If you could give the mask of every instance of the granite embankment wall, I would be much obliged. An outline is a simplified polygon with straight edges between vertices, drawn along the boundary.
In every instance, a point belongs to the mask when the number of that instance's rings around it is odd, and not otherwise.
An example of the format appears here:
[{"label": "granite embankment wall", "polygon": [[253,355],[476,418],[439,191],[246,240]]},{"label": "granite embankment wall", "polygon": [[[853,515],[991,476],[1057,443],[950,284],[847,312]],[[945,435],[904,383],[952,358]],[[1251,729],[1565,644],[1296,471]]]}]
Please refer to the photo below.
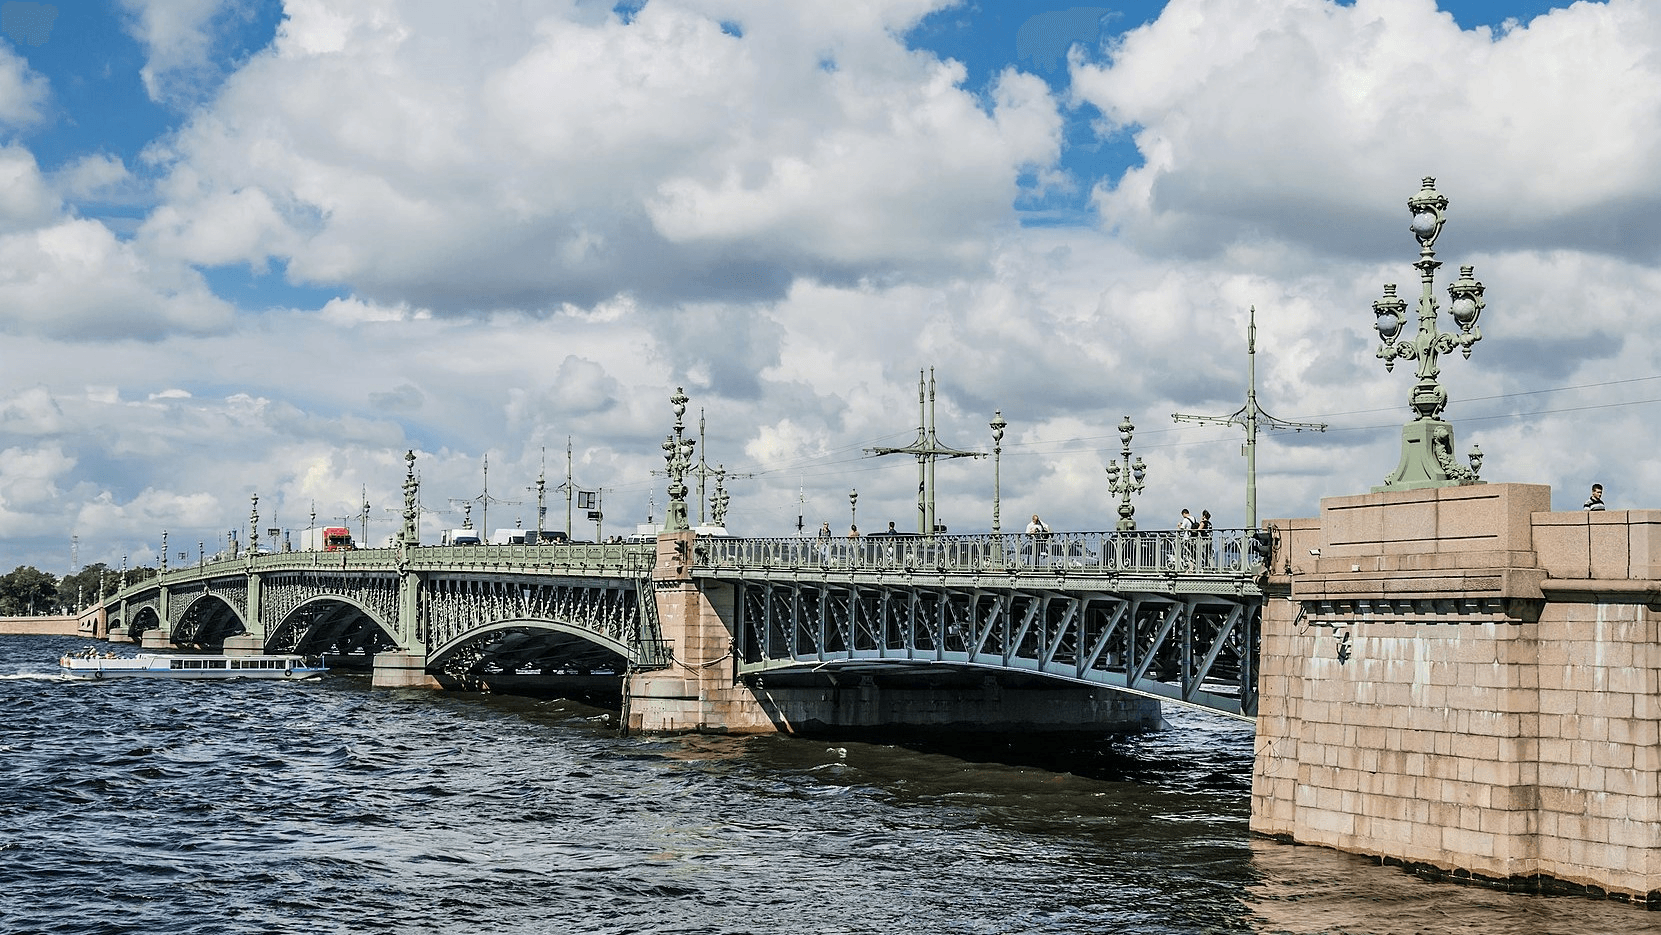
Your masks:
[{"label": "granite embankment wall", "polygon": [[1324,500],[1320,519],[1282,522],[1282,548],[1270,583],[1280,596],[1266,603],[1251,825],[1258,832],[1528,888],[1572,887],[1655,903],[1661,896],[1661,511],[1549,513],[1550,489],[1539,485],[1483,485]]},{"label": "granite embankment wall", "polygon": [[0,635],[76,635],[82,632],[79,619],[74,616],[37,616],[35,617],[0,617]]}]

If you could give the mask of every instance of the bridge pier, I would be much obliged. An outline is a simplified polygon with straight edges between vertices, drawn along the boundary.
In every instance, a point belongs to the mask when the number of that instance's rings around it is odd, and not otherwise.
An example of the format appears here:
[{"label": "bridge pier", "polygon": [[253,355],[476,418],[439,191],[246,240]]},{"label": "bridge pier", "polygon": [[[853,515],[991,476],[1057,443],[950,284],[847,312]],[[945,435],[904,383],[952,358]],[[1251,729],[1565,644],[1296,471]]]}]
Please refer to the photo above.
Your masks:
[{"label": "bridge pier", "polygon": [[690,558],[697,536],[689,530],[659,535],[653,583],[662,637],[673,646],[674,662],[670,668],[633,674],[624,686],[629,731],[681,732],[702,731],[741,733],[771,733],[781,729],[749,687],[735,680],[731,620],[736,612],[734,587],[717,582],[705,582],[702,587],[692,579]]},{"label": "bridge pier", "polygon": [[374,654],[371,687],[382,688],[438,688],[442,687],[437,679],[427,671],[427,652],[386,651]]},{"label": "bridge pier", "polygon": [[1323,499],[1320,518],[1278,523],[1283,539],[1266,589],[1251,826],[1255,832],[1531,891],[1568,888],[1653,902],[1661,895],[1661,511],[1550,513],[1550,489],[1541,485],[1493,484]]}]

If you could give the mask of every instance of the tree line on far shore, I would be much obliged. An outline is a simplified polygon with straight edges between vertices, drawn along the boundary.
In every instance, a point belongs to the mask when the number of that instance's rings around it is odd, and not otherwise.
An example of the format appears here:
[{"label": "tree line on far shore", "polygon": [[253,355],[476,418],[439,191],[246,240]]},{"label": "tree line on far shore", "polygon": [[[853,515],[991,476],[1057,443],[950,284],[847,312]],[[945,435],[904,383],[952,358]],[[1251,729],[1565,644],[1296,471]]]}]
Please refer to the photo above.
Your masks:
[{"label": "tree line on far shore", "polygon": [[[0,577],[0,616],[45,616],[71,614],[97,603],[120,588],[122,572],[99,562],[83,567],[79,572],[60,578],[31,566],[21,565]],[[142,566],[126,570],[126,584],[157,576],[154,569]]]}]

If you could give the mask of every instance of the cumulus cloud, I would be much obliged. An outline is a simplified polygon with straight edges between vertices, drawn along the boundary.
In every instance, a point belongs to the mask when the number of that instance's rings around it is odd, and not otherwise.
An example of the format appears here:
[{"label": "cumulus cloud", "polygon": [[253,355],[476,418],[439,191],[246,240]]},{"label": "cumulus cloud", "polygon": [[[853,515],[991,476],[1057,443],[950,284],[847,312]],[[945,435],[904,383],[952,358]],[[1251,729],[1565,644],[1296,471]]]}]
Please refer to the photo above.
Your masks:
[{"label": "cumulus cloud", "polygon": [[[1224,0],[1173,0],[1159,17],[1111,42],[1102,63],[1074,58],[1073,94],[1102,111],[1106,131],[1133,134],[1144,164],[1097,185],[1096,199],[1103,223],[1149,249],[1208,255],[1237,239],[1276,238],[1357,255],[1378,250],[1406,225],[1402,205],[1420,175],[1433,175],[1457,198],[1451,229],[1479,247],[1575,247],[1654,261],[1660,226],[1661,167],[1650,156],[1661,142],[1661,69],[1653,52],[1661,38],[1661,11],[1638,0],[1579,3],[1495,35],[1486,28],[1463,30],[1431,0],[1359,0],[1351,5],[1305,0],[1242,5]],[[1382,202],[1377,192],[1403,193]]]},{"label": "cumulus cloud", "polygon": [[145,48],[148,59],[139,72],[151,100],[168,104],[187,105],[199,99],[224,73],[224,64],[213,55],[216,44],[222,39],[227,20],[251,16],[253,0],[119,0],[119,5],[127,15],[127,29]]},{"label": "cumulus cloud", "polygon": [[[1009,421],[1000,467],[1003,520],[1039,511],[1057,528],[1106,528],[1116,519],[1103,472],[1127,413],[1150,475],[1136,513],[1145,527],[1166,528],[1183,506],[1242,521],[1240,430],[1173,424],[1171,412],[1228,414],[1243,404],[1247,308],[1257,306],[1257,398],[1278,417],[1332,423],[1328,433],[1260,437],[1259,500],[1263,517],[1313,514],[1321,497],[1362,492],[1394,467],[1410,376],[1379,365],[1369,305],[1386,281],[1414,291],[1405,201],[1429,173],[1452,199],[1441,281],[1465,262],[1489,285],[1484,342],[1443,362],[1461,446],[1481,442],[1490,479],[1551,482],[1576,505],[1592,475],[1633,506],[1661,468],[1624,455],[1652,443],[1661,348],[1644,324],[1661,288],[1652,205],[1654,13],[1632,0],[1576,5],[1497,32],[1461,29],[1426,0],[1239,3],[1179,0],[1096,55],[1074,49],[1072,103],[1100,108],[1103,132],[1133,134],[1142,162],[1094,183],[1100,227],[1018,227],[1019,181],[1057,170],[1059,92],[1009,69],[970,89],[963,68],[898,39],[940,2],[778,3],[654,0],[629,17],[598,3],[289,0],[276,44],[243,63],[179,132],[156,143],[160,202],[127,241],[58,202],[128,185],[118,161],[90,159],[43,180],[22,145],[0,148],[0,299],[10,310],[0,440],[45,502],[12,542],[99,530],[98,549],[140,551],[165,526],[209,539],[245,522],[250,494],[260,494],[262,526],[354,517],[368,498],[372,541],[397,522],[406,450],[416,450],[426,530],[457,524],[463,502],[480,503],[488,454],[493,523],[534,517],[527,489],[541,473],[564,479],[561,451],[570,439],[575,485],[605,490],[608,533],[663,511],[662,450],[674,387],[686,386],[700,454],[732,471],[733,529],[758,535],[846,520],[855,488],[862,522],[912,524],[917,464],[863,453],[915,437],[918,371],[935,368],[939,439],[986,452],[993,411]],[[295,283],[338,284],[339,297],[315,306],[234,313],[190,265],[267,267],[275,259]],[[989,526],[992,464],[979,458],[939,465],[941,519],[960,532]]]},{"label": "cumulus cloud", "polygon": [[41,121],[50,92],[49,85],[44,77],[30,69],[26,60],[20,56],[9,46],[0,45],[0,124],[12,129],[28,127]]},{"label": "cumulus cloud", "polygon": [[275,44],[229,79],[214,105],[181,132],[165,156],[174,168],[140,239],[169,255],[209,265],[284,259],[290,277],[312,283],[348,282],[366,300],[446,311],[593,305],[625,292],[650,301],[777,298],[800,276],[847,283],[867,278],[935,279],[984,262],[988,235],[1011,224],[1020,172],[1055,162],[1061,128],[1055,101],[1042,81],[1011,71],[997,79],[986,104],[965,87],[962,66],[905,47],[897,35],[935,4],[766,4],[655,0],[629,18],[584,5],[528,9],[505,1],[460,6],[441,0],[382,0],[349,8],[293,0]]},{"label": "cumulus cloud", "polygon": [[152,266],[129,244],[118,240],[106,226],[94,221],[67,219],[35,230],[0,234],[0,302],[11,312],[0,323],[4,331],[95,340],[118,338],[157,339],[176,332],[201,333],[225,327],[231,316],[231,306],[213,294],[195,271],[175,263]]}]

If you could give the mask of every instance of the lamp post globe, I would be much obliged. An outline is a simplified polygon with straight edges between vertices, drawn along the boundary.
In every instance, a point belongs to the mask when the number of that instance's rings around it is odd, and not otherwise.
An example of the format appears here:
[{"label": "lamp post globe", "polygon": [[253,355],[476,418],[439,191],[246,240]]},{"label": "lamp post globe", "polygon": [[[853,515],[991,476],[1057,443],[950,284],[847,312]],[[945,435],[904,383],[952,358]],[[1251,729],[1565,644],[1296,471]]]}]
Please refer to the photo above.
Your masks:
[{"label": "lamp post globe", "polygon": [[1418,329],[1406,334],[1407,302],[1396,294],[1396,284],[1385,284],[1383,296],[1371,304],[1380,344],[1375,354],[1390,372],[1397,360],[1417,361],[1416,381],[1410,389],[1408,402],[1415,419],[1403,427],[1401,453],[1397,468],[1374,492],[1479,484],[1480,451],[1471,458],[1469,468],[1455,461],[1453,425],[1440,418],[1448,403],[1448,393],[1440,382],[1440,357],[1458,348],[1466,359],[1482,335],[1477,323],[1485,304],[1483,284],[1474,278],[1474,266],[1462,266],[1459,278],[1448,286],[1449,315],[1457,331],[1441,331],[1438,327],[1439,308],[1435,293],[1435,272],[1441,265],[1433,249],[1445,224],[1448,199],[1436,189],[1433,177],[1424,177],[1420,190],[1407,201],[1411,219],[1409,228],[1421,248],[1414,266],[1422,277],[1417,309]]}]

